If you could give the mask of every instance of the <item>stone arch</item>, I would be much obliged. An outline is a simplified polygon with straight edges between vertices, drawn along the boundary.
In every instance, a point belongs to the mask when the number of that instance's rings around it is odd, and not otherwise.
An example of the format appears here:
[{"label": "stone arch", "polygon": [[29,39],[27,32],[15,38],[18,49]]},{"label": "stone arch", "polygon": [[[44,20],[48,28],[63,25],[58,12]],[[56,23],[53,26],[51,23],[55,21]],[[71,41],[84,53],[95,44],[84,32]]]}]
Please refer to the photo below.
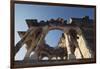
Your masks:
[{"label": "stone arch", "polygon": [[[80,27],[69,24],[65,25],[65,26],[63,25],[63,26],[59,26],[58,24],[57,26],[53,26],[52,24],[50,27],[49,25],[45,25],[45,26],[38,26],[36,27],[36,26],[33,26],[31,28],[30,27],[28,31],[26,31],[26,33],[24,34],[23,38],[17,43],[17,45],[20,45],[15,47],[17,47],[17,49],[14,49],[17,50],[17,51],[15,51],[15,54],[25,42],[25,41],[28,41],[30,37],[30,39],[32,39],[32,41],[27,43],[30,44],[30,48],[28,50],[29,53],[26,54],[26,57],[29,57],[30,52],[34,49],[34,46],[38,47],[38,44],[40,44],[44,42],[42,41],[44,39],[45,35],[48,33],[48,31],[53,30],[53,29],[58,29],[58,30],[61,30],[64,31],[64,35],[66,39],[67,40],[68,36],[67,35],[69,34],[69,31],[70,29],[74,29],[77,32],[78,35],[82,35],[82,31],[81,30]],[[34,40],[31,38],[31,34],[33,34],[36,31],[36,34],[34,34],[36,38],[34,38]],[[66,46],[67,46],[68,41],[66,41]],[[35,40],[37,40],[35,41]],[[39,36],[39,37],[38,36]],[[38,37],[38,38],[37,38]],[[30,44],[31,43],[31,44]]]},{"label": "stone arch", "polygon": [[[67,27],[69,26],[65,27],[57,26],[51,26],[53,27],[49,27],[48,26],[47,31],[44,35],[45,36],[46,35],[48,31],[56,29],[64,31],[64,34],[67,34],[68,33],[70,29],[72,29],[76,30],[77,33],[80,34],[80,28],[76,27]],[[67,31],[66,32],[66,30],[67,30]],[[67,48],[67,47],[66,46],[66,48]],[[66,49],[66,51],[67,51],[67,50]]]}]

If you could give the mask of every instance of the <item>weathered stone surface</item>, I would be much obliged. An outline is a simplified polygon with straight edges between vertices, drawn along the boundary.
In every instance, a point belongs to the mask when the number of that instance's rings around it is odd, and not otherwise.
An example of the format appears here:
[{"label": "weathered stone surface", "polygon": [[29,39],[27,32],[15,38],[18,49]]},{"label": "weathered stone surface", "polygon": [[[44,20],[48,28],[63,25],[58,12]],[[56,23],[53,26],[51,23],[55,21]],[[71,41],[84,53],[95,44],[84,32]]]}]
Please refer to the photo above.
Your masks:
[{"label": "weathered stone surface", "polygon": [[[27,19],[26,21],[29,29],[26,31],[20,31],[18,32],[21,38],[22,38],[16,45],[15,50],[15,54],[17,53],[22,46],[23,44],[27,44],[27,50],[30,50],[30,52],[26,54],[26,57],[29,57],[31,52],[35,50],[35,47],[36,49],[38,45],[42,43],[45,36],[49,30],[58,29],[63,30],[66,35],[67,36],[63,35],[66,36],[62,38],[60,44],[59,42],[59,46],[64,47],[68,48],[67,49],[66,51],[67,51],[70,57],[68,58],[73,59],[72,56],[73,56],[75,60],[77,54],[76,52],[76,55],[74,54],[74,55],[69,52],[71,52],[70,49],[70,45],[69,47],[70,43],[68,41],[68,37],[67,37],[69,33],[70,28],[71,29],[74,29],[77,33],[77,34],[79,37],[79,39],[77,39],[78,43],[77,46],[79,43],[78,49],[77,47],[78,51],[77,52],[78,52],[82,55],[83,55],[83,58],[89,58],[93,57],[90,55],[94,55],[90,52],[92,51],[95,52],[94,36],[93,32],[94,34],[93,30],[94,32],[93,27],[93,23],[88,23],[86,22],[93,22],[93,20],[88,21],[90,20],[89,19],[88,17],[85,17],[81,19],[74,18],[74,21],[73,18],[71,23],[66,23],[66,20],[63,20],[62,18],[47,20],[49,21],[41,21],[39,22],[35,19]],[[82,57],[82,56],[80,57],[81,59]],[[74,44],[74,41],[73,42]],[[91,44],[92,43],[94,44]],[[80,53],[81,52],[83,53]]]}]

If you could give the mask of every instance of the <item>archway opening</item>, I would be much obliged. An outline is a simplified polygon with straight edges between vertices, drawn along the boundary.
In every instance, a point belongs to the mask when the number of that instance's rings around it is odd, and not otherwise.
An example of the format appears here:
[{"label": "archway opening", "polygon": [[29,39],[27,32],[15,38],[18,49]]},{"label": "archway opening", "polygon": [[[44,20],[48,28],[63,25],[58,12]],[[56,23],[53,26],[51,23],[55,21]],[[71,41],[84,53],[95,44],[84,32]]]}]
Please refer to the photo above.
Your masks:
[{"label": "archway opening", "polygon": [[57,29],[52,29],[54,30],[50,30],[46,35],[45,38],[45,43],[49,45],[51,47],[57,47],[58,44],[62,35],[62,33],[65,33],[61,30]]}]

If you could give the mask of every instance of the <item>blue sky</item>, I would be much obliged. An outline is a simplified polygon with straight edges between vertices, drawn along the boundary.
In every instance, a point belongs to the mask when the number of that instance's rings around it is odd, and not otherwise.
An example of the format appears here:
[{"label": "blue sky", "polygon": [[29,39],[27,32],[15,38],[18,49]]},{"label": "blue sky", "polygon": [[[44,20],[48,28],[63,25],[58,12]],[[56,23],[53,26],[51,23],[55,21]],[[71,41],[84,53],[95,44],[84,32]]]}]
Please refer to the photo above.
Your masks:
[{"label": "blue sky", "polygon": [[[66,20],[67,20],[72,17],[81,18],[84,16],[89,16],[92,20],[94,17],[94,8],[85,8],[79,7],[81,8],[77,7],[79,8],[75,7],[66,7],[62,6],[64,7],[58,6],[52,6],[36,5],[20,4],[15,4],[15,45],[20,39],[20,38],[17,32],[18,31],[26,31],[28,28],[26,24],[25,19],[38,19],[38,21],[42,20],[46,20],[44,21],[51,19],[51,18],[55,18],[55,19],[59,17],[64,18]],[[59,38],[61,35],[62,31],[56,30],[48,32],[51,33],[45,38],[47,41],[46,43],[50,44],[52,47],[56,46],[59,40]]]}]

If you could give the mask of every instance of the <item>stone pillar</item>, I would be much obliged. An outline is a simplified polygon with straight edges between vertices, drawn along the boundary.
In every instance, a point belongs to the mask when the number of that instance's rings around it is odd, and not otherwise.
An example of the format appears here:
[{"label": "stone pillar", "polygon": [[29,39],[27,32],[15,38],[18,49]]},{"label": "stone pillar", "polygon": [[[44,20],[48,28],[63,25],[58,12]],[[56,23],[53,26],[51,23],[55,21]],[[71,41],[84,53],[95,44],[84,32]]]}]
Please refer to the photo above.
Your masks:
[{"label": "stone pillar", "polygon": [[[41,36],[39,37],[38,38],[33,40],[31,47],[29,50],[29,52],[27,52],[26,57],[29,57],[30,53],[31,53],[33,48],[34,48],[35,45],[36,47],[34,51],[34,57],[32,57],[36,60],[38,60],[38,58],[39,58],[37,53],[38,49],[38,46],[44,43],[44,39],[46,34],[48,31],[48,26],[45,26],[45,28],[44,26],[41,34],[38,34]],[[32,49],[31,50],[31,48],[32,48]]]},{"label": "stone pillar", "polygon": [[68,34],[64,33],[65,37],[65,42],[66,40],[65,44],[66,42],[66,46],[68,54],[68,60],[72,59],[76,59],[76,57],[73,53],[72,55],[71,48],[69,45],[70,42],[69,41],[70,38]]},{"label": "stone pillar", "polygon": [[84,36],[82,35],[84,34],[82,34],[79,39],[78,41],[79,43],[79,47],[81,51],[84,58],[93,58],[93,54],[92,53],[87,45],[87,43]]}]

